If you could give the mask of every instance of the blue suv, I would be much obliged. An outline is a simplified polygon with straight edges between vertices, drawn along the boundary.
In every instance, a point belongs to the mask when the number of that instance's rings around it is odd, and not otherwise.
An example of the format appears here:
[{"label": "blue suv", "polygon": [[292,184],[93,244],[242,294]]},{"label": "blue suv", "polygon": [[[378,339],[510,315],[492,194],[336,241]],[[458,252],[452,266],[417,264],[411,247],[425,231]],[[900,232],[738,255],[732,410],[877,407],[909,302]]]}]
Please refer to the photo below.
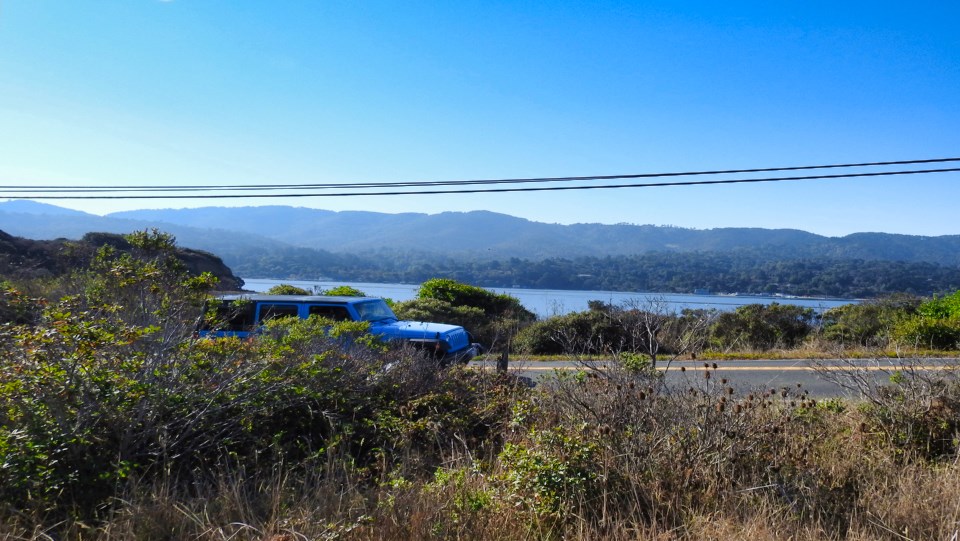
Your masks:
[{"label": "blue suv", "polygon": [[480,353],[480,344],[472,343],[469,333],[460,326],[436,323],[412,321],[400,321],[382,298],[370,297],[271,295],[257,294],[232,294],[220,296],[207,303],[198,331],[198,336],[234,336],[243,338],[256,334],[262,322],[279,317],[296,317],[304,319],[314,315],[338,321],[345,320],[369,322],[371,333],[389,340],[400,340],[405,341],[434,354],[445,363],[454,362],[466,363]]}]

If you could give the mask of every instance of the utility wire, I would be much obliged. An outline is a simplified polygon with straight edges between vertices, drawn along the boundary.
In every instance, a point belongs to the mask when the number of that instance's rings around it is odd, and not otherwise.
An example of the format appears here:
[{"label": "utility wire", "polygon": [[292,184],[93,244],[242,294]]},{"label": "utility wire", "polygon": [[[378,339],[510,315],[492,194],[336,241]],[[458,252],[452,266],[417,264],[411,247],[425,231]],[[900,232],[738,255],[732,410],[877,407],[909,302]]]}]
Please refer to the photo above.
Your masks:
[{"label": "utility wire", "polygon": [[[769,183],[790,181],[839,179],[960,172],[960,168],[943,168],[937,169],[850,173],[831,175],[810,175],[806,176],[711,180],[597,185],[500,188],[474,188],[462,190],[437,190],[358,192],[267,194],[210,194],[188,195],[34,195],[18,197],[28,199],[69,199],[73,200],[88,199],[213,199],[240,198],[288,198],[421,195],[523,192],[637,188],[759,183]],[[16,196],[6,196],[0,187],[0,197],[19,198]],[[637,178],[633,175],[627,176],[615,176],[611,178]],[[598,179],[606,177],[583,177],[587,179]]]},{"label": "utility wire", "polygon": [[[726,175],[846,168],[854,168],[960,162],[960,158],[938,158],[931,159],[783,167],[635,174],[553,177],[457,180],[447,181],[412,181],[355,183],[259,184],[191,185],[157,186],[70,186],[66,187],[50,186],[30,186],[22,185],[0,186],[0,193],[108,193],[230,191],[267,191],[297,189],[317,190],[334,189],[404,188],[415,187],[458,186],[539,183],[554,183],[584,181],[601,181],[606,180]],[[467,191],[463,193],[477,193]]]}]

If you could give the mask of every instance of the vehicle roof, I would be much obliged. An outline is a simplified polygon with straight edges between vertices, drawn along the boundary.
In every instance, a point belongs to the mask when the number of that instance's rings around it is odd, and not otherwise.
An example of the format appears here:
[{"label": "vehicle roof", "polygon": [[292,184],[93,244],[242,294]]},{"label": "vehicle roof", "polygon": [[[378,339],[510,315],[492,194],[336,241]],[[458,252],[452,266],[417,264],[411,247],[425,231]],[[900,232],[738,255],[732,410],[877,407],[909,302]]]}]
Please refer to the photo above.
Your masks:
[{"label": "vehicle roof", "polygon": [[342,304],[352,304],[374,300],[383,300],[378,297],[333,296],[303,295],[274,295],[250,293],[243,294],[230,294],[217,296],[216,298],[221,300],[228,301],[243,300],[255,302],[315,303]]}]

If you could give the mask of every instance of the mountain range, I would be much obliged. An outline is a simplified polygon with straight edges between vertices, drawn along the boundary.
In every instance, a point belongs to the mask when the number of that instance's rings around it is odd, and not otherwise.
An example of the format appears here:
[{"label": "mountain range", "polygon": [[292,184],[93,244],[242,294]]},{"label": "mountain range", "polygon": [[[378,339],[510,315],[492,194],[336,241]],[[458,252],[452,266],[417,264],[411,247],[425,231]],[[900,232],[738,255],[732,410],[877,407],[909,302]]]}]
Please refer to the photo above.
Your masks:
[{"label": "mountain range", "polygon": [[960,266],[960,235],[931,237],[867,232],[838,237],[827,237],[794,229],[722,228],[702,230],[665,226],[618,224],[547,224],[487,211],[395,214],[351,211],[338,212],[290,206],[214,207],[125,211],[99,216],[32,201],[11,201],[0,203],[0,229],[12,234],[36,239],[77,238],[90,231],[123,232],[155,227],[175,235],[183,246],[210,251],[229,259],[228,254],[271,246],[284,249],[303,248],[336,254],[361,254],[385,251],[442,255],[449,258],[474,260],[570,258],[633,255],[655,252],[667,253],[747,251],[771,259],[828,258],[935,263],[950,266]]}]

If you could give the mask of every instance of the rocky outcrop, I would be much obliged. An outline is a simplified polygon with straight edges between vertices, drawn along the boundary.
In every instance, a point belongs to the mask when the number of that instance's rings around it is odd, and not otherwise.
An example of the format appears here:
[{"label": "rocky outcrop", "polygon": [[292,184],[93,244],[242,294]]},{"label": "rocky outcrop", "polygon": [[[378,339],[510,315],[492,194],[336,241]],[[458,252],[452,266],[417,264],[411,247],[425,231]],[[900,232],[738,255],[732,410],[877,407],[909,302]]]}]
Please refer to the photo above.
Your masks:
[{"label": "rocky outcrop", "polygon": [[[119,251],[129,251],[132,247],[122,235],[110,233],[88,233],[80,240],[57,239],[51,240],[35,240],[12,236],[0,230],[0,278],[25,279],[53,277],[87,266],[100,247],[107,245]],[[220,258],[210,253],[186,248],[177,248],[177,256],[185,265],[191,274],[198,275],[203,272],[209,272],[220,280],[216,289],[226,291],[237,291],[242,289],[243,280],[233,274]]]}]

